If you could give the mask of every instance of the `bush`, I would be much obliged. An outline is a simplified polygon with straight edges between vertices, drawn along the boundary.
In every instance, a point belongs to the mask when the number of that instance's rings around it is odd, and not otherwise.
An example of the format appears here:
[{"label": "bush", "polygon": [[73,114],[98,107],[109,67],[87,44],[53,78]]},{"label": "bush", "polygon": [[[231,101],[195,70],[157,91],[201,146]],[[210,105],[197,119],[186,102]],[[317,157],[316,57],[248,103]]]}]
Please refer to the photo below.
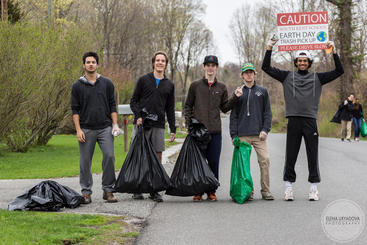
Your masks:
[{"label": "bush", "polygon": [[29,23],[19,23],[12,25],[1,22],[0,27],[0,73],[0,141],[6,143],[11,150],[24,152],[33,144],[46,144],[62,121],[70,112],[70,92],[72,84],[82,73],[82,54],[89,50],[96,50],[89,35],[73,24],[62,25],[49,29],[43,26]]}]

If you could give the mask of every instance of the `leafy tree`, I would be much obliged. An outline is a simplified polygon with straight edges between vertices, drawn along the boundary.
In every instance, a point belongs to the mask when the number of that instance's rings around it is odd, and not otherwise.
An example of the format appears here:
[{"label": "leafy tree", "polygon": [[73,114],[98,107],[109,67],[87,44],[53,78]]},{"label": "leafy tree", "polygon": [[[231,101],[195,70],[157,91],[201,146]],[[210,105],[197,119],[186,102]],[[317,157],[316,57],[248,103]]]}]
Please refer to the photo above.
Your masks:
[{"label": "leafy tree", "polygon": [[[8,21],[9,21],[14,24],[15,23],[19,21],[23,18],[24,14],[21,9],[19,5],[19,2],[15,0],[7,0],[8,19]],[[0,5],[0,19],[1,17],[2,9],[2,5]]]}]

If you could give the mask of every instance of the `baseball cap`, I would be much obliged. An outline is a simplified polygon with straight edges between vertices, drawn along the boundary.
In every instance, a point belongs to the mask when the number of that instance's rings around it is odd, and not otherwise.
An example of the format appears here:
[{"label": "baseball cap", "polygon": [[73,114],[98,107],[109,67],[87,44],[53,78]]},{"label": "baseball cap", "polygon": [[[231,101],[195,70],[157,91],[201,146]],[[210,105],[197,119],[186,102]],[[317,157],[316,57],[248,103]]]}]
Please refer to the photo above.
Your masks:
[{"label": "baseball cap", "polygon": [[251,63],[245,63],[241,68],[241,74],[246,71],[249,70],[253,70],[256,74],[256,69],[254,65]]},{"label": "baseball cap", "polygon": [[211,55],[207,55],[209,56],[206,56],[203,63],[204,65],[208,63],[215,63],[213,64],[220,65],[218,64],[218,60],[217,56]]},{"label": "baseball cap", "polygon": [[309,58],[307,59],[312,60],[312,58],[310,52],[306,50],[300,50],[296,52],[296,57],[295,55],[296,60],[298,58]]}]

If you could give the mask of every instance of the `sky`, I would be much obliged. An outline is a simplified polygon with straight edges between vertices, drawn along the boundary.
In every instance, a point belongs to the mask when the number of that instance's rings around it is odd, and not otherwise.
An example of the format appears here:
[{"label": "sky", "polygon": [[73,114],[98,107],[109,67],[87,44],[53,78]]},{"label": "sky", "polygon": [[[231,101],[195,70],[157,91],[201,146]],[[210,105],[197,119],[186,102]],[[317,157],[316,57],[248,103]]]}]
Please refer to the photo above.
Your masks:
[{"label": "sky", "polygon": [[206,15],[202,18],[207,27],[212,31],[215,44],[217,48],[217,55],[219,59],[219,63],[222,65],[228,62],[238,63],[238,59],[235,53],[234,46],[231,36],[229,25],[234,12],[240,7],[244,4],[254,2],[247,0],[201,0],[206,6]]}]

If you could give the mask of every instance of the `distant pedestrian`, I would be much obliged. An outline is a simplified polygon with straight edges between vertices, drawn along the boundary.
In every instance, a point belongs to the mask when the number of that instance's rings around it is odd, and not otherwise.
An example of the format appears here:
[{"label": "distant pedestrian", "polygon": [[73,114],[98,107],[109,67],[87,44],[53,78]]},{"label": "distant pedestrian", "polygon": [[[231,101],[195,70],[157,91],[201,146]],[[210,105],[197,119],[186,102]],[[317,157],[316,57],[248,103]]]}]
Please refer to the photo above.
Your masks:
[{"label": "distant pedestrian", "polygon": [[103,199],[110,203],[117,201],[112,192],[114,191],[113,187],[116,181],[115,174],[114,138],[113,135],[117,136],[121,133],[117,123],[117,116],[115,99],[114,94],[114,86],[111,80],[98,74],[97,70],[99,59],[97,53],[93,52],[88,52],[83,55],[83,67],[86,73],[73,84],[71,94],[71,107],[79,145],[80,184],[82,189],[81,191],[84,198],[84,204],[88,204],[92,201],[91,197],[93,181],[91,170],[92,159],[97,141],[103,154],[102,167],[103,170],[102,179]]},{"label": "distant pedestrian", "polygon": [[[243,83],[241,87],[243,95],[239,98],[231,112],[230,119],[230,133],[232,140],[236,137],[245,142],[253,146],[257,154],[258,163],[260,168],[260,172],[261,194],[263,199],[268,200],[274,200],[274,198],[270,191],[269,171],[270,161],[266,142],[267,136],[271,128],[272,115],[270,103],[270,100],[267,89],[255,83],[256,68],[250,63],[245,63],[241,69],[241,76],[243,80]],[[248,200],[253,200],[254,196],[253,190]]]},{"label": "distant pedestrian", "polygon": [[344,141],[345,137],[348,142],[352,142],[351,141],[352,121],[354,104],[353,103],[354,99],[354,95],[350,93],[350,96],[339,105],[341,124],[341,141]]},{"label": "distant pedestrian", "polygon": [[[204,156],[216,178],[219,180],[219,165],[222,143],[220,110],[225,113],[232,109],[234,103],[242,93],[242,91],[236,91],[236,95],[228,99],[228,92],[225,84],[218,81],[216,77],[218,68],[218,59],[215,55],[210,55],[205,57],[203,64],[204,74],[203,78],[191,83],[185,103],[184,112],[186,124],[186,128],[188,128],[192,118],[195,118],[207,128],[211,136],[211,140],[208,144],[206,151],[204,152]],[[208,200],[213,201],[217,201],[217,198],[215,194],[216,190],[212,190],[207,193]],[[193,201],[201,201],[203,193],[193,196]]]},{"label": "distant pedestrian", "polygon": [[[137,131],[137,126],[143,125],[146,137],[150,140],[155,151],[160,161],[162,161],[162,153],[165,149],[165,122],[166,114],[170,130],[170,142],[175,140],[176,127],[175,124],[175,108],[174,85],[171,80],[166,77],[165,73],[168,63],[168,57],[166,53],[162,51],[154,52],[152,59],[152,67],[153,71],[141,76],[137,81],[131,98],[130,105],[134,115],[134,129],[132,135],[133,138]],[[144,113],[158,116],[156,121],[150,121],[149,127],[143,124]],[[157,202],[163,202],[161,195],[157,192],[153,193],[150,193],[150,198]],[[144,199],[143,195],[140,193],[135,193],[133,196],[134,199]]]},{"label": "distant pedestrian", "polygon": [[358,142],[359,140],[360,131],[363,117],[363,110],[358,98],[355,98],[353,105],[354,103],[354,105],[352,113],[353,117],[354,134],[354,140]]},{"label": "distant pedestrian", "polygon": [[311,183],[309,197],[310,201],[319,200],[319,193],[317,189],[317,185],[321,180],[319,170],[318,147],[318,141],[319,137],[317,125],[317,116],[322,88],[322,86],[334,80],[343,74],[344,71],[333,42],[329,42],[326,46],[332,47],[335,66],[334,70],[327,72],[317,73],[309,71],[313,61],[311,55],[308,51],[297,51],[294,61],[297,71],[286,71],[271,67],[271,60],[272,48],[278,40],[273,38],[269,40],[266,53],[263,62],[262,68],[268,75],[281,82],[283,86],[286,111],[286,116],[288,120],[287,128],[286,151],[285,163],[283,179],[286,187],[284,196],[284,200],[290,201],[294,199],[292,184],[296,181],[295,165],[303,136],[305,141],[308,163],[309,176],[307,180]]}]

